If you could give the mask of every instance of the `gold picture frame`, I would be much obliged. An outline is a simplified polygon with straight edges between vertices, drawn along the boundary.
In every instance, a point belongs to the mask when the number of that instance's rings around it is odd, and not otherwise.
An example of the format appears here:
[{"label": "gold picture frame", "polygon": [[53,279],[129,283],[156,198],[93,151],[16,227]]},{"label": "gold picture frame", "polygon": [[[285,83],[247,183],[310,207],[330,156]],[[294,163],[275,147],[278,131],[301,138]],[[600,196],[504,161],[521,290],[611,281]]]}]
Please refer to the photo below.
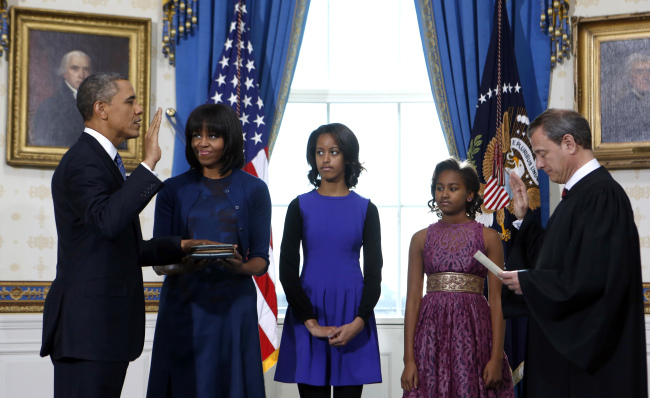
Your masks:
[{"label": "gold picture frame", "polygon": [[650,168],[650,124],[646,120],[650,110],[650,13],[587,18],[572,17],[574,55],[575,109],[589,121],[592,131],[592,143],[595,156],[602,165],[610,169],[633,168]]},{"label": "gold picture frame", "polygon": [[73,51],[81,51],[80,59],[88,59],[93,72],[117,72],[128,78],[132,84],[139,102],[143,108],[141,136],[129,141],[118,148],[127,169],[134,169],[144,158],[143,136],[149,125],[151,44],[151,19],[12,7],[10,11],[9,98],[7,125],[7,163],[13,166],[28,166],[49,167],[57,165],[68,148],[83,131],[83,120],[76,109],[74,85],[79,83],[70,78],[72,61],[65,55]]}]

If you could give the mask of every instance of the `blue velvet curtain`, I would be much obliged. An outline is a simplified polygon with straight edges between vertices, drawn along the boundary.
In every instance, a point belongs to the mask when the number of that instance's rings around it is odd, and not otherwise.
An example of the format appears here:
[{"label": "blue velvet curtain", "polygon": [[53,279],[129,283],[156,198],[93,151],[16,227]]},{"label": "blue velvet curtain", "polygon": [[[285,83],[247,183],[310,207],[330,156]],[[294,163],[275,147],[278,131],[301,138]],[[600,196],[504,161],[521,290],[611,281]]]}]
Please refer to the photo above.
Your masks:
[{"label": "blue velvet curtain", "polygon": [[[304,31],[310,0],[247,0],[246,6],[251,18],[251,33],[256,65],[259,69],[259,81],[262,100],[266,109],[266,120],[272,120],[269,143],[269,154],[276,139],[288,96]],[[183,125],[194,108],[206,102],[211,79],[223,48],[229,28],[228,21],[234,11],[237,0],[199,0],[198,27],[189,37],[181,39],[176,48],[176,91],[177,109],[176,120],[180,121]],[[184,153],[185,149],[181,137],[176,136],[172,175],[177,175],[189,169]]]},{"label": "blue velvet curtain", "polygon": [[[492,30],[492,17],[495,0],[415,0],[422,42],[432,90],[440,121],[450,154],[465,160],[476,108],[479,88]],[[524,98],[529,117],[532,120],[547,108],[550,78],[550,39],[540,30],[541,5],[537,2],[526,0],[510,0],[506,2],[520,77],[525,84]],[[542,221],[546,221],[549,217],[548,180],[546,175],[540,170],[540,188],[542,199]]]}]

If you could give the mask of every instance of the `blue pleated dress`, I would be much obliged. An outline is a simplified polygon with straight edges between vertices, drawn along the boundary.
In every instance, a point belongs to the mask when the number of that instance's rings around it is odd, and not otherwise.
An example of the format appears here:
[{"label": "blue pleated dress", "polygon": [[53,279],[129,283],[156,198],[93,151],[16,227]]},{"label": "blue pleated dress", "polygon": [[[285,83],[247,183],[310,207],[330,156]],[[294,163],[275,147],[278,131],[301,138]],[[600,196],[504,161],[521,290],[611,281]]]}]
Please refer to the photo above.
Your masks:
[{"label": "blue pleated dress", "polygon": [[[299,196],[300,210],[303,221],[303,244],[304,262],[301,278],[303,288],[312,303],[314,312],[321,326],[339,326],[352,322],[357,314],[363,287],[363,278],[359,260],[362,243],[365,217],[369,200],[353,192],[343,197],[322,196],[315,190]],[[371,315],[364,329],[344,347],[331,347],[326,339],[313,338],[301,321],[296,318],[289,307],[285,318],[275,379],[281,382],[339,386],[368,384],[381,382],[380,361],[375,316]]]}]

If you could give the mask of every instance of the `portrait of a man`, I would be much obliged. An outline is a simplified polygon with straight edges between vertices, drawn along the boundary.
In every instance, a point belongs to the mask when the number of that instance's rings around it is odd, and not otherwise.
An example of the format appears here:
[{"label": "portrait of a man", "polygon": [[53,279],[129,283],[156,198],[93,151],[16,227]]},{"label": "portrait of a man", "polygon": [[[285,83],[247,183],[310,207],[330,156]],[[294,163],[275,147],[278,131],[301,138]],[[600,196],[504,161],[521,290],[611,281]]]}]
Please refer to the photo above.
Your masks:
[{"label": "portrait of a man", "polygon": [[606,42],[601,44],[601,142],[606,143],[629,143],[650,141],[650,125],[647,121],[647,116],[650,109],[650,39],[631,40]]},{"label": "portrait of a man", "polygon": [[76,103],[77,90],[82,81],[92,73],[92,61],[88,55],[78,50],[74,50],[65,54],[62,58],[57,73],[61,78],[59,87],[55,94],[44,101],[39,107],[36,113],[31,127],[28,141],[28,145],[41,146],[69,147],[77,140],[84,128],[83,118],[77,108]]},{"label": "portrait of a man", "polygon": [[[93,74],[102,73],[116,73],[131,81],[143,110],[143,127],[147,129],[149,122],[149,109],[151,58],[151,19],[141,18],[11,7],[11,30],[21,34],[10,34],[8,105],[6,152],[6,163],[12,166],[45,167],[55,167],[69,148],[83,135],[84,124],[77,106],[77,92],[83,81]],[[126,169],[135,168],[142,162],[144,139],[140,138],[119,144],[119,148]]]},{"label": "portrait of a man", "polygon": [[76,106],[77,90],[82,81],[92,73],[103,72],[116,72],[128,77],[129,67],[129,46],[128,39],[124,38],[99,35],[43,31],[32,31],[30,36],[29,89],[28,101],[29,105],[29,113],[27,126],[26,145],[35,147],[69,148],[84,131],[83,119]]}]

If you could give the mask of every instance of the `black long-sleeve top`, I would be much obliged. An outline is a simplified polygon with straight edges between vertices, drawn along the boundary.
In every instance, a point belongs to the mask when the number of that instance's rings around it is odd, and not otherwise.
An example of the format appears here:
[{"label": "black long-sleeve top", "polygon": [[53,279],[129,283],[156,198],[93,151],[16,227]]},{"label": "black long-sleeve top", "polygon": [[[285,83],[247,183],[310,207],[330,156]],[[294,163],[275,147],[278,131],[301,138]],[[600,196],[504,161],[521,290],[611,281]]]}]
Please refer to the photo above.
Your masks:
[{"label": "black long-sleeve top", "polygon": [[[286,295],[289,306],[295,316],[303,323],[310,319],[316,319],[311,301],[304,290],[299,276],[300,258],[300,248],[303,232],[303,221],[300,210],[299,199],[297,198],[290,203],[286,215],[281,249],[279,277]],[[381,270],[383,263],[381,248],[381,240],[380,221],[377,207],[369,201],[364,224],[362,241],[364,261],[363,270],[364,281],[361,299],[357,314],[367,324],[369,318],[380,297],[381,289]]]}]

